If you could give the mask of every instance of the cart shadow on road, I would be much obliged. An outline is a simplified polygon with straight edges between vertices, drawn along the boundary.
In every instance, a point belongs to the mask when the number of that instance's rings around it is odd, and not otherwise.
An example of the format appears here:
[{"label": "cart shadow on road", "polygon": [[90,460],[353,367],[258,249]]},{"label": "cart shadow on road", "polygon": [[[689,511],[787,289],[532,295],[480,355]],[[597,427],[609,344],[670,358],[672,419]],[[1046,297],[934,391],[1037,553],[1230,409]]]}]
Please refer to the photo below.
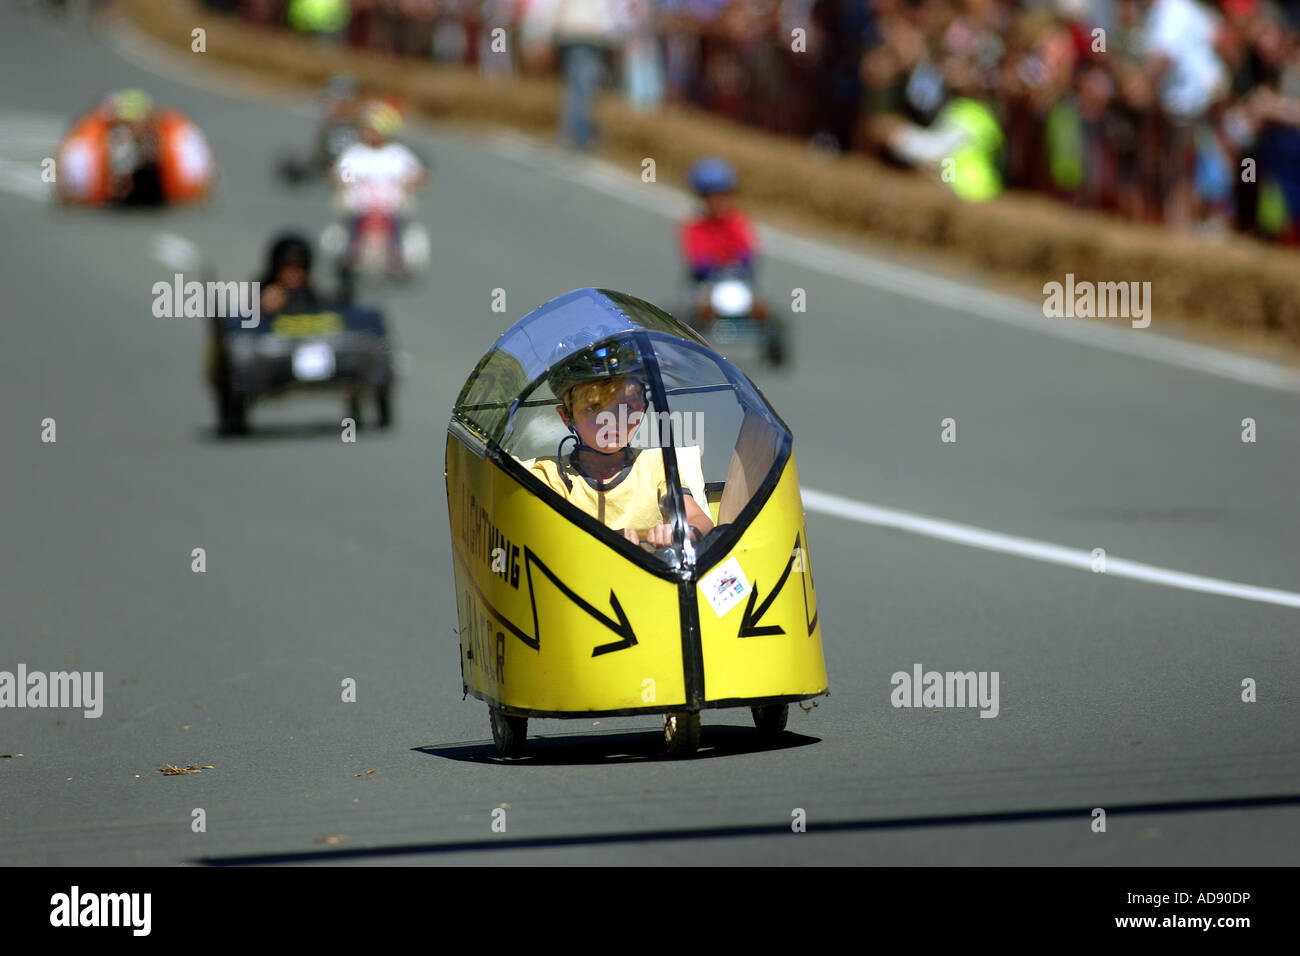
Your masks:
[{"label": "cart shadow on road", "polygon": [[467,762],[519,767],[593,765],[639,762],[682,762],[790,749],[820,743],[821,739],[787,731],[771,741],[764,741],[753,728],[720,726],[702,728],[701,744],[695,754],[686,758],[675,758],[666,754],[663,730],[614,730],[575,734],[529,735],[524,756],[516,758],[499,757],[491,740],[479,740],[450,745],[415,747],[415,751],[431,756]]}]

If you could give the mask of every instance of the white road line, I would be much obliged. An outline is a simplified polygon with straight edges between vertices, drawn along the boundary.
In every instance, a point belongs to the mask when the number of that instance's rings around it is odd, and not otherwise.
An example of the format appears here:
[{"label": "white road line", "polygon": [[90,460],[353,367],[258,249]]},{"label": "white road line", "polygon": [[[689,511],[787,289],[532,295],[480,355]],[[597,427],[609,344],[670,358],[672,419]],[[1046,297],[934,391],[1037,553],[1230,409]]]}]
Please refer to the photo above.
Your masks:
[{"label": "white road line", "polygon": [[0,189],[26,198],[41,201],[48,201],[52,196],[52,186],[42,180],[39,166],[29,162],[0,158]]},{"label": "white road line", "polygon": [[769,247],[789,261],[914,299],[923,300],[949,309],[1114,352],[1153,360],[1265,387],[1300,392],[1300,372],[1281,365],[1136,329],[1123,329],[1077,319],[1044,318],[1041,309],[1019,299],[902,266],[873,259],[768,228],[760,231]]},{"label": "white road line", "polygon": [[[1067,547],[1048,542],[1008,535],[982,528],[900,510],[873,505],[825,492],[806,488],[801,491],[805,510],[877,526],[889,528],[953,543],[1092,572],[1094,561],[1091,551]],[[1300,609],[1300,593],[1255,586],[1171,570],[1107,555],[1105,559],[1105,574],[1181,589]]]},{"label": "white road line", "polygon": [[[819,272],[915,300],[1097,348],[1278,390],[1300,392],[1300,371],[1271,362],[1138,329],[1117,328],[1085,320],[1047,318],[1031,302],[941,276],[856,253],[825,242],[801,237],[770,226],[758,228],[766,254]],[[537,168],[549,169],[551,174],[667,218],[679,219],[695,207],[690,194],[666,184],[644,184],[636,174],[606,161],[553,149],[528,148],[528,136],[512,131],[485,136],[488,147],[499,156]]]},{"label": "white road line", "polygon": [[42,174],[44,160],[53,157],[66,125],[59,117],[49,114],[0,109],[0,189],[26,198],[44,201],[53,197],[53,185],[44,180]]},{"label": "white road line", "polygon": [[198,271],[202,265],[202,255],[197,245],[179,234],[163,231],[154,235],[150,250],[153,259],[179,272]]}]

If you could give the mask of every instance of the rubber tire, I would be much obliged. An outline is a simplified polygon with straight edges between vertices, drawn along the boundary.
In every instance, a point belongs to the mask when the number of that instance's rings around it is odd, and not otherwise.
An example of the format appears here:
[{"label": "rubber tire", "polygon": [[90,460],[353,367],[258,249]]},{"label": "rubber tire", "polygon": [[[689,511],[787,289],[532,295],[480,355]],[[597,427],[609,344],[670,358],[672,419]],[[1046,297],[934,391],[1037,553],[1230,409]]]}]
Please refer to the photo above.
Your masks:
[{"label": "rubber tire", "polygon": [[356,292],[356,277],[355,270],[344,261],[340,261],[336,268],[337,286],[337,300],[340,305],[347,306],[354,304]]},{"label": "rubber tire", "polygon": [[778,368],[786,364],[788,358],[786,344],[785,325],[776,319],[772,319],[764,350],[764,358],[771,367]]},{"label": "rubber tire", "polygon": [[761,738],[765,740],[772,740],[780,736],[786,727],[789,713],[789,704],[782,703],[755,707],[751,708],[753,720]]},{"label": "rubber tire", "polygon": [[284,157],[277,165],[277,175],[280,181],[289,186],[299,186],[307,179],[309,172],[305,164],[301,163],[294,157]]},{"label": "rubber tire", "polygon": [[222,392],[218,394],[219,414],[218,431],[223,435],[242,435],[248,433],[248,403],[244,397],[227,392]]},{"label": "rubber tire", "polygon": [[701,737],[701,729],[700,712],[679,712],[664,714],[664,730],[666,751],[669,756],[678,758],[690,756],[698,750]]},{"label": "rubber tire", "polygon": [[359,431],[363,428],[364,420],[361,398],[357,395],[353,395],[348,398],[346,405],[347,416],[353,419],[356,429]]},{"label": "rubber tire", "polygon": [[377,390],[375,396],[378,418],[377,422],[380,429],[388,429],[393,423],[393,414],[391,394],[389,387],[385,387]]},{"label": "rubber tire", "polygon": [[490,718],[494,742],[498,755],[505,757],[520,757],[524,751],[527,733],[527,718],[509,715],[494,707],[490,707]]}]

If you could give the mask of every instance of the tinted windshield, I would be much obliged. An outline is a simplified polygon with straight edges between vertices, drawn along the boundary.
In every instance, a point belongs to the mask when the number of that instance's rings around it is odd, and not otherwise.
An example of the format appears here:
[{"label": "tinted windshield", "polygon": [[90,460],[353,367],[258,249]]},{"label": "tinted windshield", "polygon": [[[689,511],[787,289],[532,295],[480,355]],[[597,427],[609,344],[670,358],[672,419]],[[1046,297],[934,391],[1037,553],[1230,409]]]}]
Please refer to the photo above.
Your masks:
[{"label": "tinted windshield", "polygon": [[536,492],[566,503],[580,514],[574,519],[608,535],[614,546],[643,548],[674,567],[695,562],[696,556],[752,515],[751,505],[773,486],[790,451],[790,434],[742,372],[659,309],[621,294],[585,290],[565,296],[528,316],[500,338],[467,383],[456,409],[457,418],[517,463]]},{"label": "tinted windshield", "polygon": [[456,413],[488,440],[498,439],[505,424],[510,403],[525,392],[543,374],[563,359],[597,342],[628,332],[647,330],[704,342],[657,307],[633,297],[607,290],[583,289],[561,296],[525,317],[505,332],[471,375],[457,402]]},{"label": "tinted windshield", "polygon": [[[706,540],[707,532],[736,521],[788,453],[788,434],[752,385],[722,358],[691,342],[648,333],[639,337],[646,373],[573,388],[565,405],[545,377],[512,408],[499,445],[547,489],[615,532],[633,531],[644,548],[662,553],[666,543],[653,541],[654,526],[682,521],[696,532],[682,532],[694,545]],[[675,538],[663,559],[674,565],[688,559],[683,541]]]}]

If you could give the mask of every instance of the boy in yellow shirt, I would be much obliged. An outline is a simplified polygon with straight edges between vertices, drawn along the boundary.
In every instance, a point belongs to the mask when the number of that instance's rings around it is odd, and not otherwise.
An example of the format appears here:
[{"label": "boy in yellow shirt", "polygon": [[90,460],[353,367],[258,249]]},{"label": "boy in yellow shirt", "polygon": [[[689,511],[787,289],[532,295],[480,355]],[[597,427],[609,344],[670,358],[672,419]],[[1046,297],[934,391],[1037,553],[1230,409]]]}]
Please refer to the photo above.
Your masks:
[{"label": "boy in yellow shirt", "polygon": [[[673,529],[663,504],[667,489],[662,448],[633,449],[630,441],[648,408],[643,367],[634,348],[615,342],[592,347],[565,359],[548,375],[552,390],[561,403],[556,410],[577,441],[577,447],[567,457],[532,459],[522,464],[559,495],[612,530],[621,531],[628,542],[661,548],[673,546]],[[687,521],[695,542],[714,527],[707,509],[699,447],[683,446],[675,449]]]}]

